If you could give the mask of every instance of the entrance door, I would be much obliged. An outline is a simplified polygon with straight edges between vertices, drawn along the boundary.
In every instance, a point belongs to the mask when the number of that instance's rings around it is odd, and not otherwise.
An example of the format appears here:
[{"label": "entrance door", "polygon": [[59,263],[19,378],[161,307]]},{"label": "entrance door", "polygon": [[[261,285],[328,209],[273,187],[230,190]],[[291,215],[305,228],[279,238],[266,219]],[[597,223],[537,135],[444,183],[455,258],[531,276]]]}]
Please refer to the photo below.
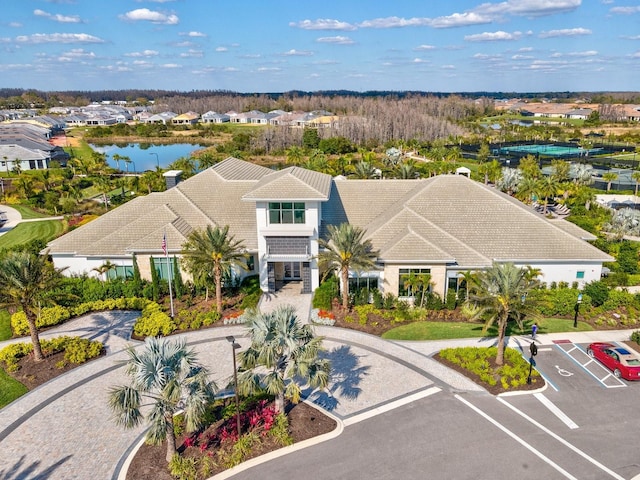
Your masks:
[{"label": "entrance door", "polygon": [[284,280],[301,280],[301,266],[300,262],[284,262]]}]

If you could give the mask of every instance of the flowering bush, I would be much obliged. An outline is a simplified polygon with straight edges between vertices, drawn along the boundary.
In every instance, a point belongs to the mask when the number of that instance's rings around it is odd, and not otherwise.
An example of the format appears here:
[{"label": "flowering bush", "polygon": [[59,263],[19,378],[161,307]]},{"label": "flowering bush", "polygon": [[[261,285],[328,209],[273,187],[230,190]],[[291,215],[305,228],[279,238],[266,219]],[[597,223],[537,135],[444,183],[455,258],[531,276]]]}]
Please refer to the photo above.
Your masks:
[{"label": "flowering bush", "polygon": [[310,317],[310,321],[315,324],[326,325],[331,326],[335,324],[335,317],[333,313],[323,309],[312,309]]},{"label": "flowering bush", "polygon": [[249,309],[245,310],[242,310],[234,312],[224,316],[223,321],[223,325],[243,324],[247,322],[250,318],[250,314]]}]

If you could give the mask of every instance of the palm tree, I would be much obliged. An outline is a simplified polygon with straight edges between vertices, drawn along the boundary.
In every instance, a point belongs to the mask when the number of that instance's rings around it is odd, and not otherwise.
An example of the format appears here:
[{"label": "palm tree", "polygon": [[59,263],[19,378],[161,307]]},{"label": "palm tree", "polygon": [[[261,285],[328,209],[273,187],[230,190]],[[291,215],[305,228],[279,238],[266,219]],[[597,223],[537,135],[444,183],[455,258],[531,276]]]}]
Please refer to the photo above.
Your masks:
[{"label": "palm tree", "polygon": [[426,273],[418,274],[411,272],[406,278],[404,282],[404,288],[410,291],[411,296],[415,297],[418,292],[421,296],[419,307],[422,308],[424,304],[424,299],[427,292],[431,283],[431,275]]},{"label": "palm tree", "polygon": [[300,147],[294,145],[285,151],[286,155],[286,163],[290,163],[294,165],[298,165],[301,163],[304,156],[304,150]]},{"label": "palm tree", "polygon": [[640,180],[640,171],[633,171],[631,175],[631,177],[635,182],[635,186],[634,195],[637,196],[638,194],[638,187]]},{"label": "palm tree", "polygon": [[603,181],[604,179],[607,183],[607,192],[609,192],[610,191],[612,182],[618,179],[618,175],[616,173],[612,172],[607,172],[602,175]]},{"label": "palm tree", "polygon": [[372,163],[364,161],[360,161],[354,165],[354,177],[358,179],[371,179],[376,177],[376,170]]},{"label": "palm tree", "polygon": [[222,314],[222,279],[224,274],[229,274],[234,267],[245,268],[246,251],[242,241],[235,239],[233,235],[229,235],[229,226],[221,227],[208,225],[205,230],[195,230],[189,236],[187,242],[183,245],[182,254],[186,261],[186,268],[195,276],[202,276],[202,272],[207,270],[212,273],[215,282],[217,311]]},{"label": "palm tree", "polygon": [[[146,435],[147,442],[158,445],[167,440],[167,447],[166,459],[168,463],[176,453],[176,442],[173,418],[178,411],[183,410],[187,431],[191,432],[201,428],[207,403],[212,400],[217,389],[214,382],[208,380],[209,373],[206,368],[197,363],[194,351],[188,350],[184,339],[175,342],[148,336],[145,340],[145,349],[139,353],[132,347],[128,350],[129,359],[126,366],[126,373],[131,379],[131,384],[111,388],[109,392],[109,405],[115,414],[116,422],[126,428],[136,427],[146,420],[151,425]],[[141,411],[142,406],[151,406],[146,416]]]},{"label": "palm tree", "polygon": [[327,270],[337,270],[340,274],[342,293],[342,303],[343,309],[347,310],[349,303],[349,290],[348,275],[350,269],[377,269],[375,262],[379,251],[374,251],[370,239],[364,240],[365,231],[348,223],[343,223],[338,226],[328,225],[328,239],[319,239],[319,247],[325,250],[320,251],[318,258],[320,268]]},{"label": "palm tree", "polygon": [[322,389],[328,385],[331,368],[328,360],[318,358],[322,347],[322,337],[314,336],[311,326],[302,324],[296,316],[294,306],[284,305],[272,312],[257,314],[251,321],[249,328],[251,343],[250,347],[239,354],[240,366],[244,371],[238,378],[238,389],[244,395],[250,395],[263,390],[275,397],[275,410],[283,413],[285,398],[289,398],[295,403],[299,402],[302,391],[296,380],[301,378],[312,387]]},{"label": "palm tree", "polygon": [[506,328],[509,320],[515,319],[521,327],[522,316],[525,311],[527,293],[537,285],[538,281],[528,268],[520,268],[511,263],[500,264],[495,262],[489,269],[477,273],[474,277],[470,292],[470,299],[478,304],[481,308],[481,314],[488,314],[484,330],[497,322],[498,334],[496,364],[502,365],[504,361],[504,355]]},{"label": "palm tree", "polygon": [[551,175],[540,178],[537,182],[537,190],[541,197],[544,198],[544,208],[543,213],[546,214],[548,210],[549,197],[550,198],[554,199],[557,194],[559,187],[559,183],[555,177]]},{"label": "palm tree", "polygon": [[40,361],[45,359],[40,345],[36,321],[40,307],[44,304],[55,303],[52,294],[61,281],[61,272],[65,269],[57,269],[49,262],[47,254],[39,255],[26,252],[10,252],[0,257],[0,306],[21,309],[25,313],[29,327],[31,340],[33,345],[35,360]]},{"label": "palm tree", "polygon": [[116,265],[111,262],[111,261],[108,260],[98,267],[93,268],[92,270],[97,272],[100,276],[101,278],[106,279],[108,278],[108,272],[112,270],[116,269]]}]

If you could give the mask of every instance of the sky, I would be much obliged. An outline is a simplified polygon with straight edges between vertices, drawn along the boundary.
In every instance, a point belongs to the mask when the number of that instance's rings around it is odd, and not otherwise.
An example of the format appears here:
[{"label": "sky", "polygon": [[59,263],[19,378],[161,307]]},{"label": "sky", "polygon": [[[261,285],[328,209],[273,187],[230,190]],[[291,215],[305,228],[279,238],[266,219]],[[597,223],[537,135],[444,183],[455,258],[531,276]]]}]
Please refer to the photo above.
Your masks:
[{"label": "sky", "polygon": [[480,0],[25,0],[0,0],[0,87],[37,89],[47,91],[123,89],[224,90],[246,93],[333,90],[369,91],[373,90],[451,92],[640,91],[640,0],[510,0],[484,3]]}]

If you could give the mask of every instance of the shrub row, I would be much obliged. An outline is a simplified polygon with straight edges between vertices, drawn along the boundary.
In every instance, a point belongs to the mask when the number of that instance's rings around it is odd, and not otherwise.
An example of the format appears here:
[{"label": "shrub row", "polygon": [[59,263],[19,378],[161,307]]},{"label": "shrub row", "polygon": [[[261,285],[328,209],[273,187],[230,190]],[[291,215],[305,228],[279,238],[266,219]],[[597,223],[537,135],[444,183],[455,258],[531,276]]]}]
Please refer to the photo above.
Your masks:
[{"label": "shrub row", "polygon": [[[79,316],[90,312],[110,310],[141,310],[147,305],[154,302],[140,298],[121,298],[117,299],[109,299],[83,303],[73,307],[65,307],[58,305],[51,307],[43,307],[36,321],[36,327],[41,328],[55,326],[73,317]],[[14,313],[11,317],[11,324],[12,330],[15,336],[23,336],[29,334],[29,329],[25,312],[21,311]]]},{"label": "shrub row", "polygon": [[[47,340],[45,339],[40,340],[41,347],[45,355],[50,355],[64,351],[64,361],[75,364],[81,364],[91,359],[99,356],[103,350],[103,344],[98,341],[93,341],[85,338],[64,336]],[[16,371],[19,359],[30,354],[33,350],[33,344],[27,342],[11,344],[0,350],[0,362],[4,362],[8,371]]]}]

